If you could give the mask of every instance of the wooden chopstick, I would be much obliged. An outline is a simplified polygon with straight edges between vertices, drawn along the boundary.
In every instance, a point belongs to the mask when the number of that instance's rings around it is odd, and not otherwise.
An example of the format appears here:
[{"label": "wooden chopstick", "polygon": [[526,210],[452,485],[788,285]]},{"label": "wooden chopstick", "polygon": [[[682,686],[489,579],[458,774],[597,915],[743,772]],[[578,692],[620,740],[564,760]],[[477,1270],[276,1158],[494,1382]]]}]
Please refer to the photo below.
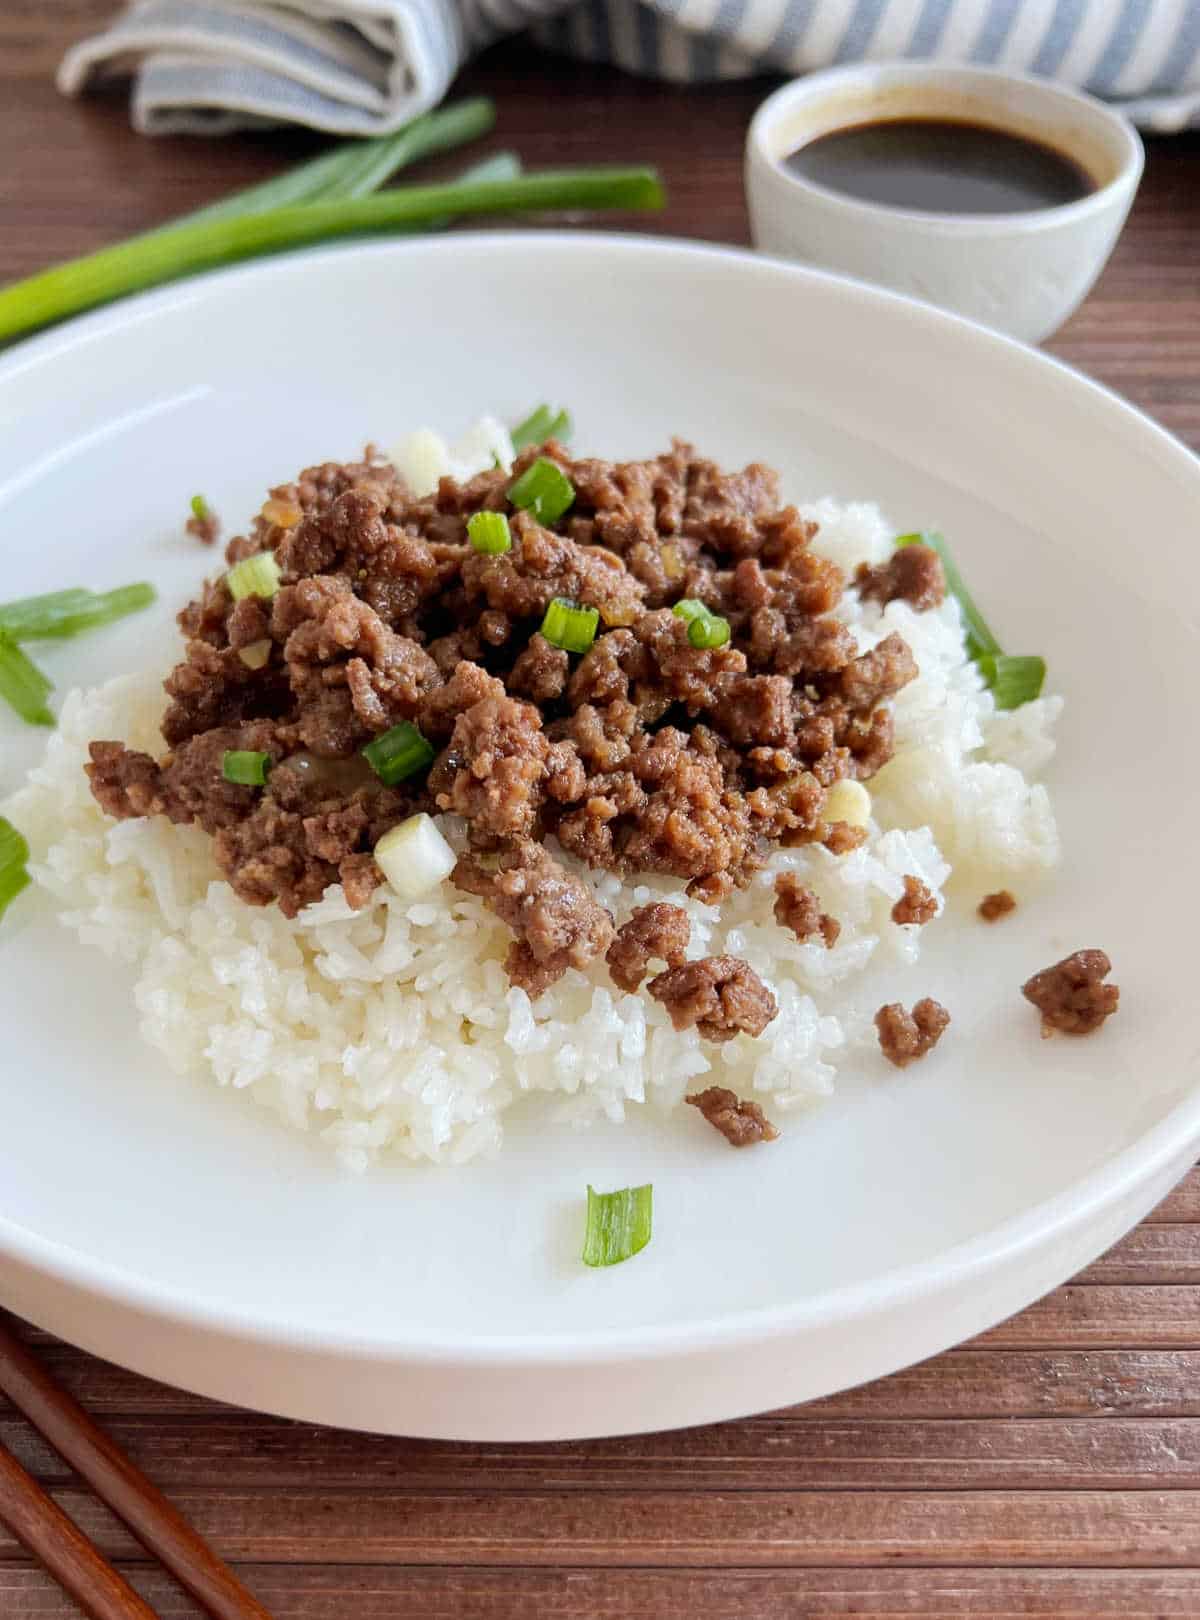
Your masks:
[{"label": "wooden chopstick", "polygon": [[[64,1389],[51,1378],[25,1345],[0,1321],[0,1389],[144,1545],[216,1620],[271,1620],[269,1613],[245,1588],[175,1508],[125,1456]],[[153,1613],[144,1609],[128,1611],[133,1616]]]},{"label": "wooden chopstick", "polygon": [[157,1620],[152,1609],[98,1551],[73,1522],[2,1444],[0,1444],[0,1517],[92,1620]]}]

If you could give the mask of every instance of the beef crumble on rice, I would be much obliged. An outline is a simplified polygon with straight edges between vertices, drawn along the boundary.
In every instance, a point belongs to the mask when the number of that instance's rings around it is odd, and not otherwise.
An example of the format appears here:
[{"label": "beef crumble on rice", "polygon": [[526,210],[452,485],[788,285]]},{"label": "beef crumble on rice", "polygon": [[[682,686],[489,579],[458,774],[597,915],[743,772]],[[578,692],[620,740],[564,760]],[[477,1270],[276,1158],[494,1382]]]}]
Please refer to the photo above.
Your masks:
[{"label": "beef crumble on rice", "polygon": [[[893,754],[891,700],[918,672],[907,642],[894,632],[864,653],[834,612],[847,583],[841,568],[809,548],[816,527],[780,501],[775,472],[758,464],[727,474],[680,442],[656,459],[624,463],[573,458],[554,441],[522,452],[513,464],[414,497],[392,464],[368,449],[360,463],[318,465],[271,491],[250,532],[227,546],[229,564],[270,551],[280,571],[275,596],[233,596],[225,577],[211,581],[179,617],[187,653],[168,678],[162,758],[98,739],[87,768],[96,800],[113,817],[163,816],[208,832],[219,868],[242,900],[293,915],[340,882],[351,906],[364,906],[382,875],[372,856],[380,836],[420,810],[463,816],[470,846],[451,874],[457,887],[481,897],[515,934],[506,964],[511,981],[536,997],[565,972],[606,954],[617,985],[636,991],[653,956],[668,965],[647,987],[681,1028],[693,1022],[714,1040],[760,1030],[775,1014],[775,999],[748,965],[728,956],[685,962],[686,932],[662,905],[622,928],[543,844],[547,836],[591,868],[676,878],[689,895],[712,904],[749,883],[774,846],[820,842],[840,854],[862,842],[862,829],[822,820],[827,790],[842,778],[869,780]],[[915,545],[857,580],[863,595],[932,608],[946,589],[937,554]],[[363,747],[404,721],[418,728],[435,753],[428,773],[386,786],[363,757]],[[512,506],[509,489],[542,456],[574,487],[570,508],[549,525]],[[564,598],[600,614],[594,641],[577,656],[540,633],[551,602]],[[788,888],[776,913],[799,936],[818,928],[831,945],[838,926]],[[489,555],[469,543],[466,521],[477,512],[507,514],[511,546]],[[728,622],[725,644],[697,646],[675,605],[685,601]],[[247,749],[270,757],[264,786],[246,786],[223,778],[223,756]]]}]

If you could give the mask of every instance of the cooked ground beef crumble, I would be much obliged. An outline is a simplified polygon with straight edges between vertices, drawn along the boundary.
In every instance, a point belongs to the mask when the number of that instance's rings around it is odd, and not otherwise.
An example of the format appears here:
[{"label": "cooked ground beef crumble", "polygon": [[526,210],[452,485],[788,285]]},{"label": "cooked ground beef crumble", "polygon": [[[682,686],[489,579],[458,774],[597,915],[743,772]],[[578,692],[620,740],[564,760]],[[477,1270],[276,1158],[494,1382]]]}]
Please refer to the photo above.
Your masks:
[{"label": "cooked ground beef crumble", "polygon": [[1090,1034],[1118,1009],[1120,991],[1117,985],[1104,982],[1111,971],[1111,963],[1105,952],[1098,949],[1084,949],[1076,952],[1031,977],[1022,987],[1022,994],[1041,1012],[1042,1034],[1047,1037],[1057,1031],[1074,1035]]},{"label": "cooked ground beef crumble", "polygon": [[904,893],[891,909],[891,917],[896,924],[922,926],[933,920],[937,914],[937,903],[927,884],[909,873],[903,879]]},{"label": "cooked ground beef crumble", "polygon": [[899,1002],[881,1006],[874,1018],[881,1050],[893,1065],[903,1068],[925,1056],[936,1044],[951,1021],[949,1012],[933,998],[923,998],[914,1005],[910,1014]]},{"label": "cooked ground beef crumble", "polygon": [[[840,854],[862,842],[862,830],[821,819],[826,790],[841,778],[870,779],[892,756],[891,698],[918,674],[909,646],[894,632],[864,654],[833,612],[847,583],[841,570],[809,547],[816,527],[780,501],[776,473],[758,463],[728,474],[678,440],[664,456],[624,464],[574,457],[556,442],[523,450],[510,472],[495,469],[418,499],[370,446],[359,463],[318,465],[272,490],[249,532],[226,547],[229,564],[271,551],[282,575],[275,597],[234,599],[221,576],[179,615],[187,652],[168,679],[160,759],[102,739],[92,744],[89,772],[97,800],[114,817],[161,815],[208,831],[219,867],[241,899],[295,913],[340,881],[352,906],[364,905],[381,876],[371,854],[382,834],[420,809],[465,817],[470,845],[452,876],[513,928],[508,974],[532,995],[605,953],[619,988],[637,990],[653,957],[668,965],[648,986],[676,1021],[718,1041],[761,1030],[775,1013],[774,997],[747,965],[731,957],[686,962],[686,918],[667,905],[646,907],[621,928],[544,845],[547,837],[592,868],[670,876],[708,904],[747,884],[775,846],[818,841]],[[933,552],[915,545],[857,579],[862,594],[929,608],[945,595],[940,561]],[[429,772],[388,788],[363,759],[362,748],[400,722],[415,724],[436,752]],[[540,455],[556,463],[576,492],[567,513],[550,526],[511,506],[507,491]],[[598,635],[580,657],[540,635],[544,613],[555,597],[599,610]],[[687,597],[729,621],[726,645],[698,648],[672,605]],[[465,524],[477,511],[508,514],[512,548],[495,556],[470,545]],[[224,781],[221,758],[231,749],[265,752],[273,763],[264,788]],[[781,897],[789,928],[805,921],[799,896]],[[818,928],[830,945],[838,925],[818,913]]]},{"label": "cooked ground beef crumble", "polygon": [[988,922],[993,922],[1011,913],[1017,906],[1016,898],[1007,890],[1000,890],[985,896],[980,902],[977,909],[981,918]]},{"label": "cooked ground beef crumble", "polygon": [[766,1118],[760,1105],[753,1101],[741,1101],[734,1092],[724,1088],[712,1086],[702,1092],[686,1096],[687,1103],[698,1108],[706,1120],[733,1146],[738,1148],[778,1139],[778,1129]]}]

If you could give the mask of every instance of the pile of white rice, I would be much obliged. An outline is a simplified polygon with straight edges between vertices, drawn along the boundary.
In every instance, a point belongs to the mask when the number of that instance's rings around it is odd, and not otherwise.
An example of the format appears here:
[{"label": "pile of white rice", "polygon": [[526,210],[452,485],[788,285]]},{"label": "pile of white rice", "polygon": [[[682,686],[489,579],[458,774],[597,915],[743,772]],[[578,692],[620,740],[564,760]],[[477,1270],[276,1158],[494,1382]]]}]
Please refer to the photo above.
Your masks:
[{"label": "pile of white rice", "polygon": [[[239,901],[217,873],[206,834],[158,819],[111,822],[92,798],[83,769],[90,739],[118,738],[157,754],[163,697],[160,671],[69,694],[43,763],[3,810],[29,837],[34,877],[61,902],[61,920],[87,943],[136,966],[135,998],[143,1035],[173,1066],[248,1095],[296,1128],[317,1132],[349,1167],[362,1169],[385,1151],[408,1159],[460,1163],[501,1146],[504,1112],[525,1092],[543,1092],[554,1119],[621,1121],[631,1102],[671,1110],[697,1085],[719,1083],[766,1101],[775,1116],[831,1093],[842,1048],[862,1037],[852,982],[873,961],[917,962],[923,930],[894,925],[889,912],[913,873],[943,901],[948,879],[970,905],[990,889],[1027,886],[1060,858],[1049,795],[1031,780],[1050,758],[1060,698],[1044,698],[1007,715],[998,713],[965,653],[957,605],[918,615],[901,601],[882,609],[847,593],[840,611],[864,649],[897,630],[913,649],[921,674],[895,702],[897,755],[871,784],[874,818],[868,844],[840,860],[818,847],[777,851],[750,887],[716,909],[686,898],[677,883],[657,877],[632,885],[575,867],[620,923],[649,898],[666,897],[690,914],[692,957],[725,952],[747,959],[776,994],[780,1012],[761,1037],[713,1046],[692,1030],[676,1034],[664,1008],[650,997],[617,992],[602,960],[585,973],[572,970],[535,1003],[508,982],[501,963],[512,936],[480,901],[446,883],[420,903],[403,902],[384,884],[363,911],[351,911],[337,886],[293,921]],[[894,531],[874,506],[822,500],[804,509],[821,527],[814,547],[847,568],[888,555]],[[836,946],[799,943],[773,920],[773,882],[781,871],[799,872],[842,926]],[[490,423],[464,456],[424,433],[396,456],[413,473],[417,445],[425,479],[450,466],[466,474],[485,445],[487,466],[497,437]],[[441,829],[456,848],[464,846],[464,823],[442,816]]]}]

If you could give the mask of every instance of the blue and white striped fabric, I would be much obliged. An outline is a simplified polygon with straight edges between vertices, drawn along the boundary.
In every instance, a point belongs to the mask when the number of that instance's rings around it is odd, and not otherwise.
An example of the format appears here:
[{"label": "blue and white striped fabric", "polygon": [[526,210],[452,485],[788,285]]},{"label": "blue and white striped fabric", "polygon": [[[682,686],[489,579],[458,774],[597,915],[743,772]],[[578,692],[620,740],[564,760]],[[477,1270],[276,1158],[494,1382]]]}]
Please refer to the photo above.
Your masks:
[{"label": "blue and white striped fabric", "polygon": [[1051,77],[1118,103],[1143,127],[1166,132],[1200,124],[1200,0],[134,0],[105,33],[74,46],[59,69],[59,88],[76,94],[93,74],[138,63],[133,106],[135,124],[146,131],[215,131],[265,122],[296,122],[342,134],[382,134],[440,101],[464,59],[499,36],[527,29],[549,49],[667,79],[698,82],[769,72],[799,73],[856,60],[920,59],[991,65]]}]

